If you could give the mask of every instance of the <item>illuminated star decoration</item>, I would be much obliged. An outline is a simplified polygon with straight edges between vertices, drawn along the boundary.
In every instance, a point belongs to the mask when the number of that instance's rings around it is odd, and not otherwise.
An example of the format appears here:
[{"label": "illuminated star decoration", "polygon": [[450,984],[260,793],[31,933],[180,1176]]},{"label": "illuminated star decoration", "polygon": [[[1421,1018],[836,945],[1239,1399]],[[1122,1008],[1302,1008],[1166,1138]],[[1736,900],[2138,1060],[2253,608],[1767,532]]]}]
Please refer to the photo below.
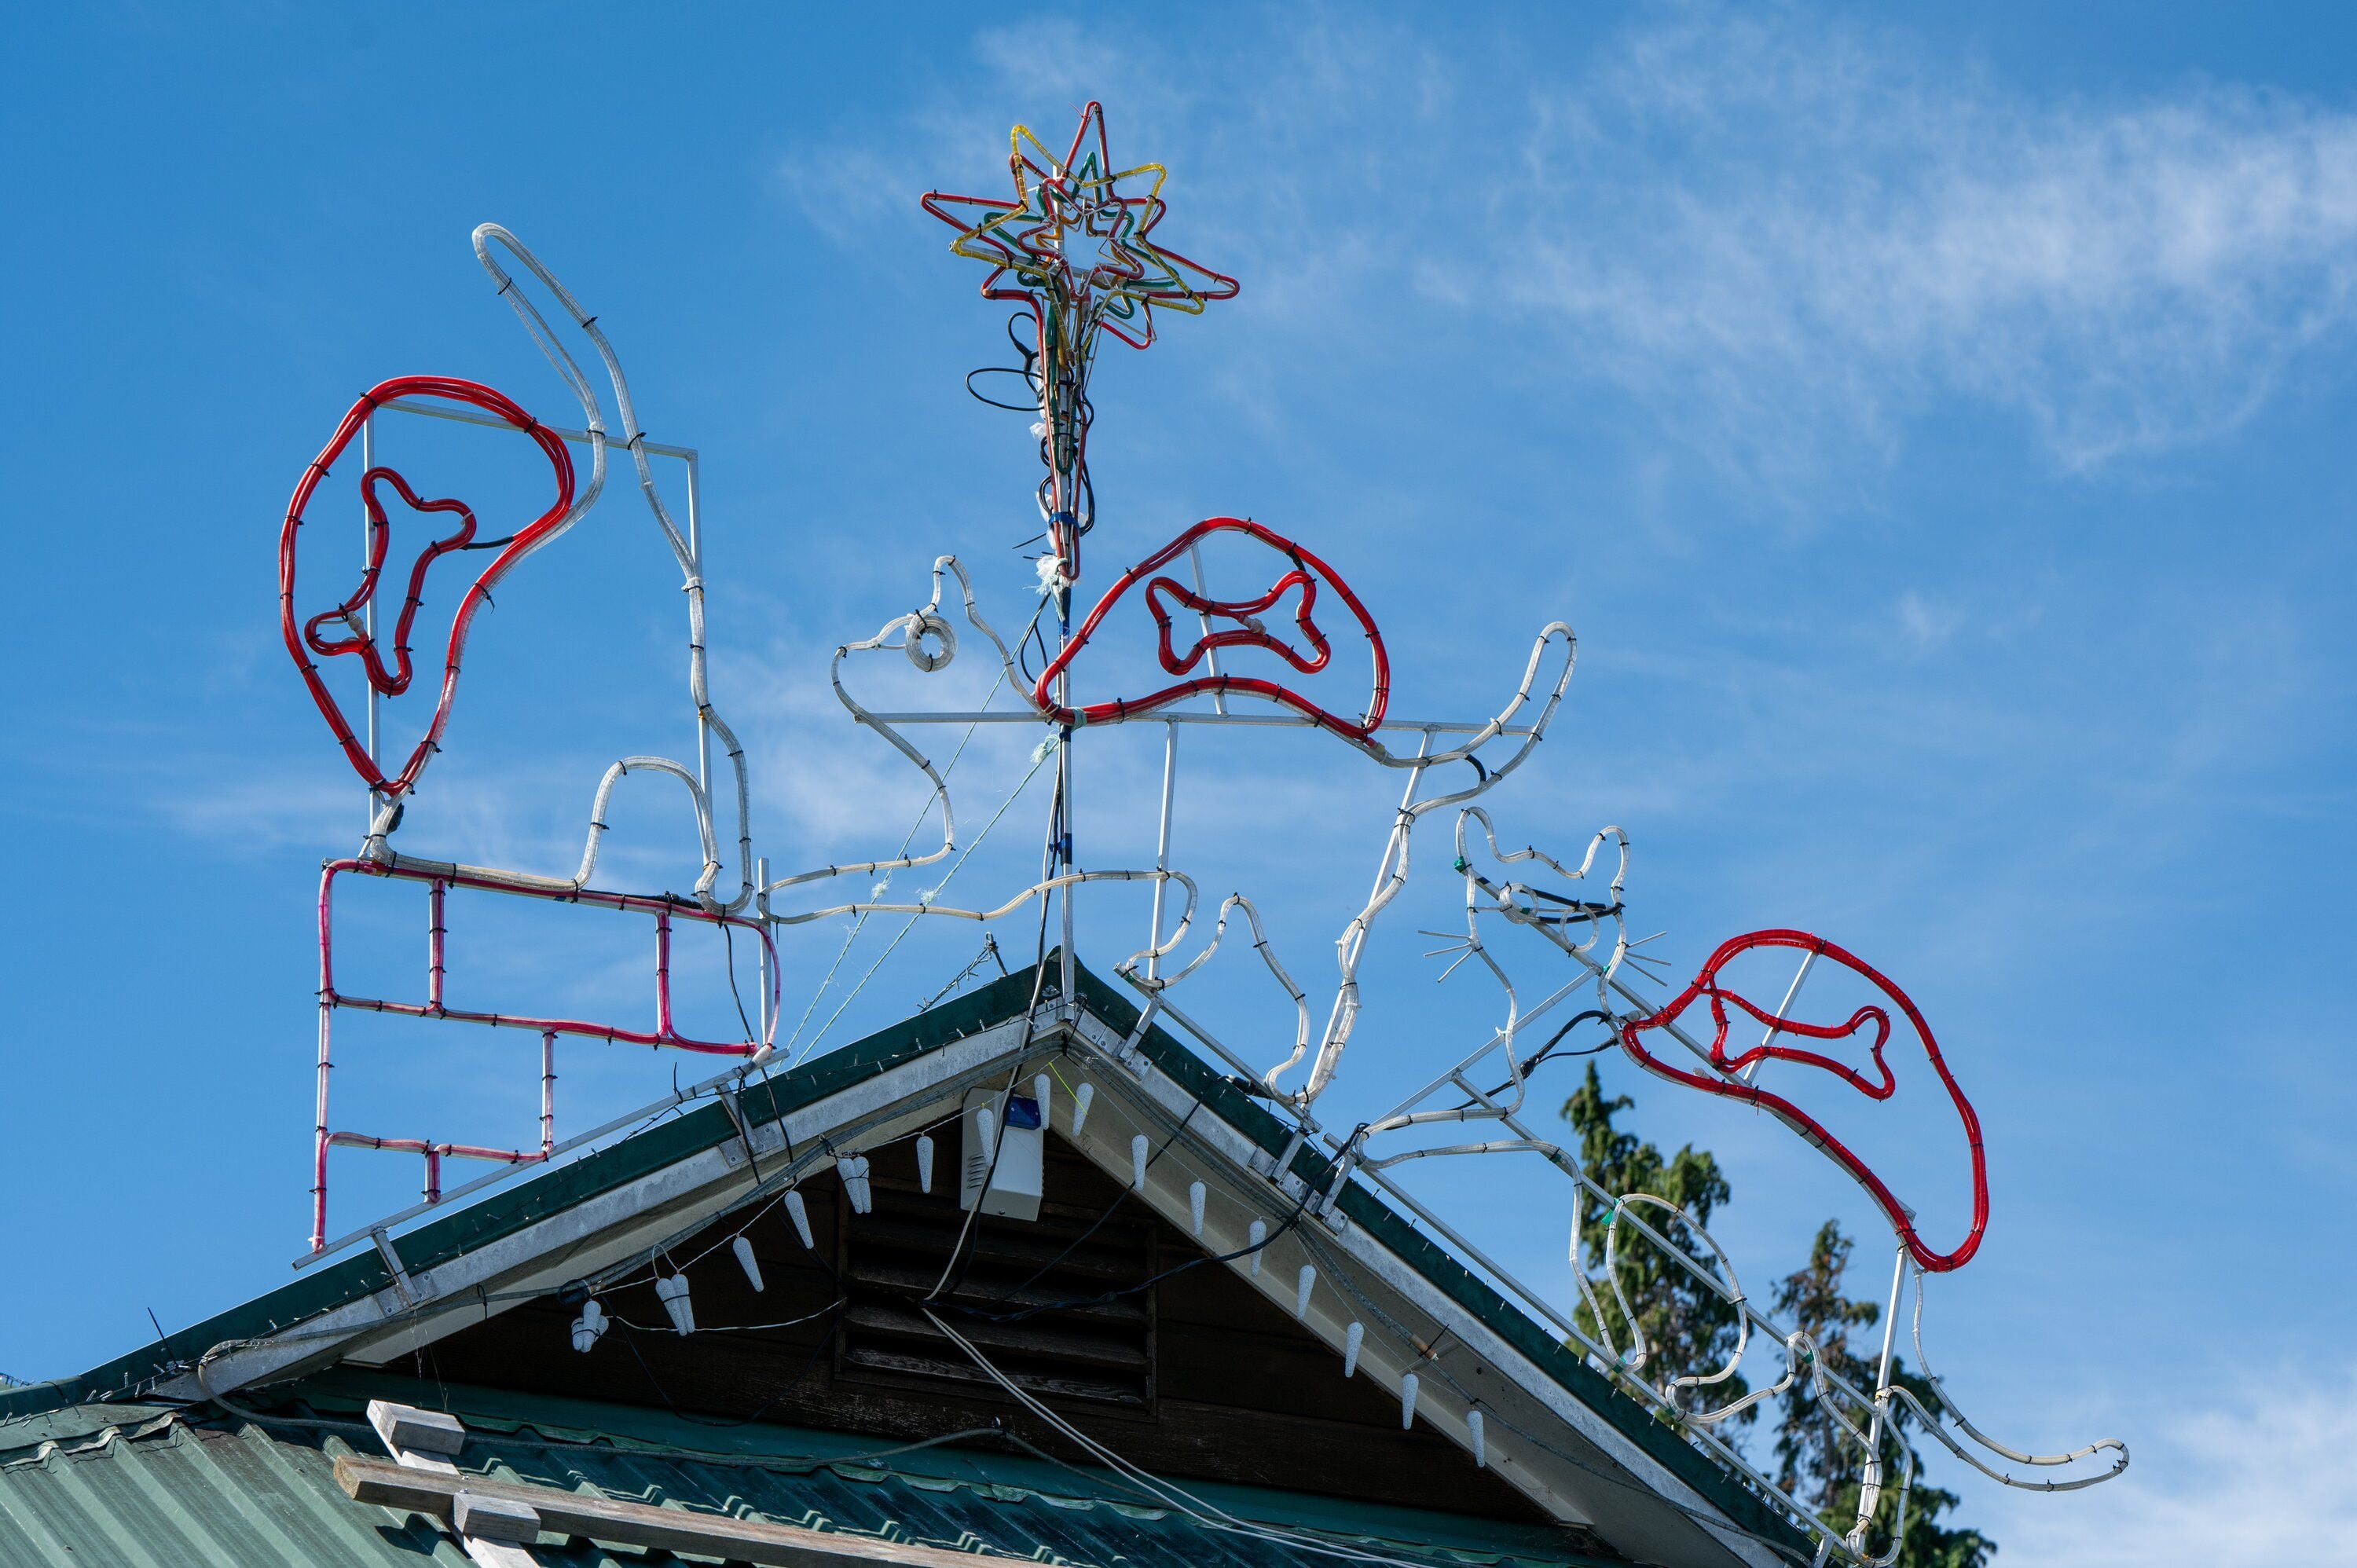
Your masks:
[{"label": "illuminated star decoration", "polygon": [[[1039,487],[1039,502],[1055,549],[1051,583],[1067,587],[1080,577],[1078,540],[1092,527],[1094,500],[1085,457],[1091,411],[1085,389],[1100,326],[1136,349],[1153,343],[1155,306],[1199,315],[1208,302],[1234,297],[1238,284],[1156,243],[1150,237],[1167,209],[1158,193],[1168,171],[1157,163],[1115,171],[1108,151],[1102,107],[1092,101],[1084,107],[1069,151],[1058,160],[1027,126],[1016,125],[1009,136],[1013,199],[925,193],[924,209],[959,231],[952,252],[992,265],[980,291],[985,298],[1021,303],[1034,320],[1035,342],[1021,371],[1039,401],[1042,462],[1049,471]],[[1122,183],[1148,179],[1142,191],[1125,193]]]},{"label": "illuminated star decoration", "polygon": [[[1200,315],[1207,302],[1234,297],[1237,283],[1153,242],[1149,237],[1168,208],[1158,194],[1168,170],[1154,162],[1115,172],[1110,157],[1102,106],[1092,101],[1084,108],[1068,152],[1059,160],[1024,124],[1012,127],[1009,159],[1015,199],[925,193],[924,209],[961,231],[951,247],[954,253],[993,264],[981,290],[986,298],[1021,301],[1075,317],[1069,336],[1077,348],[1099,324],[1136,349],[1154,341],[1153,306]],[[1151,176],[1141,194],[1124,194],[1121,183]]]}]

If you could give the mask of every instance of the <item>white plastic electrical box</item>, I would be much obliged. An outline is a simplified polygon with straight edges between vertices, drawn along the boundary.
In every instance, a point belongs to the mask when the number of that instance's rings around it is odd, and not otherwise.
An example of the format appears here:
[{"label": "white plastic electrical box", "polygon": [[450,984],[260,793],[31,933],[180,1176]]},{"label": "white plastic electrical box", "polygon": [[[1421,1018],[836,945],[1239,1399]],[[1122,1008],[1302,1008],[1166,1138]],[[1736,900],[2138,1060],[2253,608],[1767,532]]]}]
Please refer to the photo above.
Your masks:
[{"label": "white plastic electrical box", "polygon": [[1039,1101],[1019,1093],[1006,1097],[1002,1117],[1000,1090],[979,1087],[968,1092],[963,1102],[960,1202],[963,1208],[1028,1221],[1037,1219],[1043,1187],[1044,1133]]}]

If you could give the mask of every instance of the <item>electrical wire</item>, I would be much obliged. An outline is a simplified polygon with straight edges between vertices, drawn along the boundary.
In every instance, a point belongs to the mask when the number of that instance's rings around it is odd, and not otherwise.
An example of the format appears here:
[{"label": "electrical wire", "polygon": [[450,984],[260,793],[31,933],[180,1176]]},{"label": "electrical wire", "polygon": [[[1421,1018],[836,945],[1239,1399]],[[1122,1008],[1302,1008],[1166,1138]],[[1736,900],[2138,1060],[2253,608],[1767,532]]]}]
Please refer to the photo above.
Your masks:
[{"label": "electrical wire", "polygon": [[[1006,1108],[1021,1071],[1023,1058],[1029,1048],[1046,979],[1048,904],[1042,899],[1037,937],[1033,988],[1025,1011],[1021,1034],[1012,1058],[1014,1063],[1006,1086],[1001,1092],[994,1119],[996,1133],[974,1205],[967,1209],[942,1273],[922,1301],[937,1300],[952,1284],[952,1273],[962,1284],[964,1272],[960,1258],[979,1218],[983,1200],[993,1184],[1005,1143],[1006,1128]],[[1051,813],[1049,833],[1052,844],[1056,819]]]},{"label": "electrical wire", "polygon": [[[846,1299],[839,1298],[822,1308],[798,1317],[770,1323],[719,1326],[696,1325],[695,1334],[747,1334],[766,1332],[798,1326],[840,1310],[848,1304]],[[605,1321],[640,1333],[676,1336],[677,1329],[667,1322],[660,1325],[643,1324],[609,1313],[605,1315]]]},{"label": "electrical wire", "polygon": [[[786,1043],[790,1049],[800,1040],[802,1030],[870,917],[870,910],[859,913]],[[968,725],[941,777],[943,789],[980,725],[978,720]],[[896,854],[896,861],[904,863],[910,844],[932,809],[930,800],[911,826]],[[985,712],[993,697],[1006,681],[1005,661],[980,705]],[[1036,627],[1045,604],[1034,613],[1027,633]],[[890,879],[889,868],[876,891],[878,897]]]},{"label": "electrical wire", "polygon": [[[983,963],[998,958],[995,934],[986,933],[984,948],[945,984],[918,1004],[915,1011],[920,1014],[928,1011],[978,973]],[[1002,977],[1006,972],[1004,962],[1000,960]]]},{"label": "electrical wire", "polygon": [[[905,939],[923,918],[921,914],[911,914],[907,921],[842,1001],[823,1026],[795,1056],[796,1066],[814,1049]],[[1034,778],[1046,759],[1046,754],[1034,757],[1031,766],[931,891],[926,897],[927,903],[947,886]],[[866,911],[860,918],[864,920],[871,911]]]},{"label": "electrical wire", "polygon": [[788,1382],[744,1416],[726,1419],[694,1414],[680,1408],[648,1365],[632,1339],[621,1340],[664,1405],[674,1417],[694,1425],[720,1429],[731,1429],[751,1424],[783,1402],[809,1377],[820,1356],[831,1347],[843,1323],[839,1311],[830,1307],[828,1331],[817,1341],[800,1370]]},{"label": "electrical wire", "polygon": [[1173,1483],[1147,1472],[1080,1430],[1039,1400],[996,1367],[977,1348],[929,1308],[924,1315],[993,1381],[1036,1417],[1158,1498],[1163,1504],[1183,1513],[1205,1528],[1318,1555],[1391,1568],[1432,1568],[1429,1561],[1419,1563],[1378,1552],[1361,1551],[1297,1531],[1239,1520]]}]

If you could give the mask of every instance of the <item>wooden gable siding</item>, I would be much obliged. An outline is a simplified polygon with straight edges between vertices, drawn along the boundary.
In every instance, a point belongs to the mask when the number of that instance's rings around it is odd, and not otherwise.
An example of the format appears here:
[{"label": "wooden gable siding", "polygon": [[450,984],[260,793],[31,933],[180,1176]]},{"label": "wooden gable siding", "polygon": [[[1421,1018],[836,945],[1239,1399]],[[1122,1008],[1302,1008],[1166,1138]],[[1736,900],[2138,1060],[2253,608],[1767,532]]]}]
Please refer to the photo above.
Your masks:
[{"label": "wooden gable siding", "polygon": [[[894,1224],[911,1204],[934,1205],[943,1223],[956,1217],[954,1128],[942,1140],[931,1197],[920,1195],[909,1144],[872,1151],[877,1214],[852,1214],[831,1173],[802,1183],[819,1256],[802,1247],[782,1208],[772,1208],[748,1230],[767,1289],[755,1294],[726,1244],[742,1218],[735,1215],[672,1252],[690,1277],[697,1334],[674,1335],[649,1282],[604,1294],[606,1311],[652,1332],[617,1326],[587,1355],[570,1348],[571,1308],[551,1298],[529,1302],[442,1340],[420,1357],[419,1373],[489,1387],[648,1405],[705,1419],[769,1421],[904,1442],[998,1423],[1054,1455],[1082,1461],[1086,1455],[996,1389],[964,1375],[933,1376],[848,1360],[832,1312],[839,1271],[891,1275],[892,1268],[861,1270],[860,1226]],[[1548,1522],[1541,1509],[1447,1439],[1425,1428],[1401,1430],[1397,1400],[1366,1379],[1343,1380],[1338,1355],[1221,1264],[1205,1261],[1127,1298],[1148,1325],[1147,1395],[1126,1403],[1042,1387],[1040,1396],[1077,1426],[1138,1465],[1171,1477],[1218,1480],[1526,1522]],[[1148,1240],[1146,1256],[1163,1272],[1201,1255],[1200,1248],[1050,1134],[1041,1224],[984,1218],[976,1226],[981,1240],[1028,1260],[1049,1231],[1066,1239],[1103,1216],[1106,1230]],[[1051,1316],[1013,1324],[952,1318],[971,1337],[1054,1337]],[[1005,1311],[1001,1299],[1018,1276],[968,1277],[962,1302]],[[907,1337],[910,1362],[964,1360],[952,1346]],[[873,1314],[875,1281],[852,1277],[845,1293]],[[994,1360],[1013,1372],[1027,1356],[984,1346]],[[852,1348],[877,1344],[872,1331],[847,1335]],[[1105,1270],[1120,1271],[1119,1248],[1109,1248]],[[717,1333],[733,1326],[788,1324],[792,1326]]]}]

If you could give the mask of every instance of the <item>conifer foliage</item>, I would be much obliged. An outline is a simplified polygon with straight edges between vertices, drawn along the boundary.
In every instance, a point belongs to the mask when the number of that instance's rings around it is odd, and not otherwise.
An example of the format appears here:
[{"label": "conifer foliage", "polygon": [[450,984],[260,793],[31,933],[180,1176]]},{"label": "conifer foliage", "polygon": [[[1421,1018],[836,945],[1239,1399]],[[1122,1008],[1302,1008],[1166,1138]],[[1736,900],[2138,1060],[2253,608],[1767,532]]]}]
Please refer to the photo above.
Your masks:
[{"label": "conifer foliage", "polygon": [[[1687,1144],[1670,1156],[1614,1122],[1635,1103],[1628,1095],[1608,1096],[1592,1061],[1580,1086],[1565,1102],[1561,1112],[1577,1135],[1580,1160],[1588,1176],[1610,1193],[1646,1193],[1677,1205],[1693,1225],[1649,1206],[1631,1212],[1698,1259],[1709,1260],[1712,1250],[1691,1232],[1732,1199],[1731,1187],[1712,1153]],[[1624,1224],[1614,1248],[1613,1271],[1650,1353],[1641,1375],[1657,1387],[1676,1374],[1704,1374],[1726,1364],[1737,1343],[1737,1310],[1725,1295]],[[1809,1333],[1827,1369],[1868,1391],[1876,1386],[1883,1306],[1845,1294],[1854,1242],[1830,1219],[1815,1233],[1807,1264],[1778,1283],[1773,1309],[1781,1322]],[[1862,1487],[1862,1452],[1803,1377],[1776,1400],[1781,1419],[1773,1443],[1776,1480],[1840,1534],[1854,1522]],[[1981,1530],[1939,1523],[1962,1499],[1926,1480],[1910,1434],[1912,1412],[1894,1402],[1900,1438],[1916,1456],[1898,1563],[1905,1568],[1986,1568],[1998,1549]],[[1583,1301],[1575,1320],[1589,1337],[1627,1348],[1630,1337],[1603,1278],[1609,1210],[1589,1204],[1581,1212],[1580,1252],[1611,1322],[1607,1335]],[[1890,1540],[1899,1501],[1896,1466],[1887,1473],[1867,1541],[1878,1552]],[[1739,1374],[1706,1389],[1683,1391],[1689,1406],[1725,1404],[1748,1391]],[[1892,1378],[1934,1410],[1939,1404],[1931,1384],[1894,1356]],[[1735,1419],[1749,1423],[1761,1407],[1755,1405]]]},{"label": "conifer foliage", "polygon": [[[1880,1347],[1881,1303],[1846,1297],[1844,1279],[1855,1243],[1829,1219],[1815,1234],[1808,1263],[1779,1283],[1774,1306],[1781,1319],[1811,1334],[1827,1369],[1866,1391],[1876,1387]],[[1816,1507],[1822,1520],[1843,1530],[1855,1520],[1862,1486],[1859,1448],[1802,1380],[1780,1396],[1782,1420],[1775,1443],[1779,1485]],[[1976,1529],[1943,1526],[1937,1521],[1961,1501],[1957,1494],[1929,1483],[1909,1429],[1917,1423],[1910,1408],[1895,1400],[1889,1407],[1916,1468],[1909,1493],[1900,1563],[1909,1568],[1983,1568],[1996,1552],[1996,1543]],[[1877,1546],[1890,1540],[1899,1501],[1896,1472],[1888,1475],[1867,1537]],[[1929,1408],[1939,1409],[1935,1390],[1894,1353],[1891,1376],[1894,1385],[1906,1387]],[[1861,1330],[1861,1341],[1853,1344],[1851,1330]]]},{"label": "conifer foliage", "polygon": [[[1624,1223],[1613,1246],[1615,1276],[1649,1354],[1642,1376],[1658,1386],[1666,1375],[1707,1373],[1726,1364],[1737,1346],[1738,1311],[1724,1294]],[[1731,1188],[1712,1155],[1688,1145],[1666,1159],[1654,1145],[1614,1126],[1614,1116],[1634,1104],[1628,1096],[1607,1097],[1592,1061],[1582,1084],[1565,1103],[1562,1113],[1578,1134],[1581,1165],[1604,1189],[1618,1194],[1646,1193],[1674,1204],[1696,1224],[1706,1226],[1715,1208],[1731,1199]],[[1584,1266],[1600,1280],[1606,1261],[1609,1211],[1594,1204],[1582,1210],[1580,1243]],[[1710,1250],[1684,1220],[1649,1206],[1631,1212],[1694,1257],[1708,1258]],[[1615,1316],[1605,1334],[1584,1301],[1575,1318],[1584,1334],[1627,1349],[1631,1337],[1608,1287],[1598,1293],[1605,1310]],[[1695,1403],[1722,1404],[1748,1391],[1739,1374],[1704,1389],[1681,1391]],[[1756,1405],[1735,1419],[1748,1423],[1756,1417]]]}]

